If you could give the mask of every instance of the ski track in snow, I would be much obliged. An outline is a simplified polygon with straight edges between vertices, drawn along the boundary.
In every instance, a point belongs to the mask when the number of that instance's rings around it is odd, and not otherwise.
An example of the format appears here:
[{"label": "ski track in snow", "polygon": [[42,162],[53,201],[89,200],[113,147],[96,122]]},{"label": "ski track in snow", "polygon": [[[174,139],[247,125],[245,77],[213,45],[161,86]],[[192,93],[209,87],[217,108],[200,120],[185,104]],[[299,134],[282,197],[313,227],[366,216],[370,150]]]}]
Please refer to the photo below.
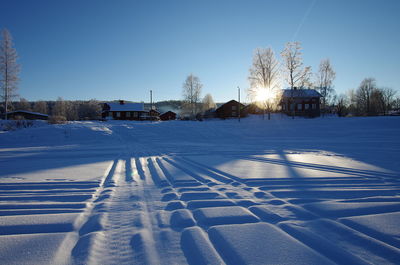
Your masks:
[{"label": "ski track in snow", "polygon": [[[174,153],[149,141],[145,143],[131,140],[141,136],[126,125],[105,125],[106,132],[111,131],[121,147],[117,156],[107,169],[100,181],[60,181],[48,183],[42,182],[0,183],[0,243],[19,246],[17,239],[39,242],[50,235],[54,245],[32,250],[39,255],[47,249],[56,254],[30,261],[40,264],[210,264],[398,264],[400,260],[400,186],[395,173],[281,160],[241,155],[238,160],[275,164],[325,172],[335,172],[346,176],[306,178],[278,178],[268,175],[262,178],[247,178],[201,162],[203,154],[181,150]],[[216,152],[212,155],[224,157],[236,157],[233,152],[226,151]],[[14,260],[8,256],[7,264],[30,263],[29,260]],[[4,255],[9,249],[0,247],[0,254]]]}]

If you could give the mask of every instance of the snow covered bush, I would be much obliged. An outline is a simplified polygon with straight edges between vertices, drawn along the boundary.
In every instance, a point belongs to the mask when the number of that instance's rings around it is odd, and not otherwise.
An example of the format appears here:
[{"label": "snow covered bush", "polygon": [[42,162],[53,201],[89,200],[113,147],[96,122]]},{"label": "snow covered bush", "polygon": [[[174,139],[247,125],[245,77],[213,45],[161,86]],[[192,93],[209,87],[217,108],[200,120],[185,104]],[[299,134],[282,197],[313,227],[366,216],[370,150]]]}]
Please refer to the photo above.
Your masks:
[{"label": "snow covered bush", "polygon": [[62,124],[66,123],[67,120],[65,116],[57,115],[53,115],[55,116],[50,116],[49,121],[48,119],[48,123],[53,124]]}]

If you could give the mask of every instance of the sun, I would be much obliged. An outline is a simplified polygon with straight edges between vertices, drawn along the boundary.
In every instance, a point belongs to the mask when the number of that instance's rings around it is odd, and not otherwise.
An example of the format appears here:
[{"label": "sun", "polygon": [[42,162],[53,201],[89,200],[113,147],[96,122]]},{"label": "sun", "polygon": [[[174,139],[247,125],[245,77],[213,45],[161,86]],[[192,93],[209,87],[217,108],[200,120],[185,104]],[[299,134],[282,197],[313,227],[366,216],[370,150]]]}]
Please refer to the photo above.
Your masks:
[{"label": "sun", "polygon": [[276,93],[274,90],[266,88],[257,88],[255,92],[255,100],[259,102],[267,102],[271,101],[276,98]]}]

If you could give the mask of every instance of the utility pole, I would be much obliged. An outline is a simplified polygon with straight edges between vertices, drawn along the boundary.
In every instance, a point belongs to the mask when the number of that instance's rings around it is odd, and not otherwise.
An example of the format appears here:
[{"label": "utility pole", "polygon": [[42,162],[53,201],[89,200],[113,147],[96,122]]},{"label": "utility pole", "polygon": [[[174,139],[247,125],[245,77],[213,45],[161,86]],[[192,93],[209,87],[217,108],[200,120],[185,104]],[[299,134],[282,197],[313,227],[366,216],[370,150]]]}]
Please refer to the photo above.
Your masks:
[{"label": "utility pole", "polygon": [[152,90],[150,90],[150,107],[149,114],[151,122],[152,122],[152,117],[151,112],[153,108],[152,103],[153,105],[152,100]]},{"label": "utility pole", "polygon": [[240,88],[238,85],[238,120],[240,123],[240,115],[241,117],[240,108]]},{"label": "utility pole", "polygon": [[150,90],[150,109],[151,111],[153,106],[152,105],[152,90]]}]

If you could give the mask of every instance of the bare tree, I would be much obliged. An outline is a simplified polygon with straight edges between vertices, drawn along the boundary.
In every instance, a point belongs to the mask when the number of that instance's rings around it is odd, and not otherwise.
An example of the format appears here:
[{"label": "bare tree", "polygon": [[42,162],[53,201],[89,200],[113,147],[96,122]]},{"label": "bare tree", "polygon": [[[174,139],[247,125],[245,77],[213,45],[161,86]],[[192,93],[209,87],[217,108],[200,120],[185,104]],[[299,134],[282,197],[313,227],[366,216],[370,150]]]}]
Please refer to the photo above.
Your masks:
[{"label": "bare tree", "polygon": [[399,110],[400,108],[400,96],[398,96],[395,100],[394,98],[392,109],[396,109]]},{"label": "bare tree", "polygon": [[27,111],[31,111],[31,105],[29,101],[24,98],[20,98],[20,101],[18,105],[18,109]]},{"label": "bare tree", "polygon": [[206,94],[202,101],[202,103],[203,111],[205,112],[216,108],[216,105],[211,95],[212,94]]},{"label": "bare tree", "polygon": [[68,121],[78,120],[79,119],[78,110],[80,104],[78,102],[70,101],[66,101],[64,102],[65,108],[65,116]]},{"label": "bare tree", "polygon": [[357,107],[361,113],[367,114],[368,115],[372,115],[371,100],[373,92],[377,89],[376,84],[376,82],[374,78],[365,78],[361,83],[359,87],[356,92]]},{"label": "bare tree", "polygon": [[2,37],[0,44],[0,84],[2,92],[1,96],[4,101],[5,109],[5,119],[7,119],[8,106],[12,98],[16,96],[15,91],[17,90],[18,76],[21,67],[17,63],[17,52],[13,46],[12,39],[11,35],[7,29],[3,29],[1,33]]},{"label": "bare tree", "polygon": [[348,108],[349,102],[347,96],[344,94],[342,94],[338,96],[336,100],[337,100],[336,107],[336,111],[339,117],[343,117],[347,115],[348,113]]},{"label": "bare tree", "polygon": [[302,57],[301,46],[299,42],[287,42],[285,49],[280,53],[283,58],[283,69],[285,73],[285,79],[291,89],[298,87],[302,88],[307,82],[308,84],[311,71],[311,66],[303,67],[303,61]]},{"label": "bare tree", "polygon": [[383,109],[384,115],[387,115],[389,111],[393,108],[395,99],[395,96],[397,91],[393,89],[388,87],[378,89],[381,91],[383,103]]},{"label": "bare tree", "polygon": [[335,80],[336,75],[335,71],[334,71],[329,59],[325,59],[321,61],[319,66],[319,70],[316,76],[316,86],[318,90],[322,96],[322,107],[323,113],[325,113],[327,104],[334,94],[333,84],[334,78]]},{"label": "bare tree", "polygon": [[79,113],[79,117],[86,120],[95,120],[100,119],[101,115],[101,111],[102,109],[100,104],[101,103],[94,99],[91,100],[86,102],[84,102],[79,105],[79,110],[78,108]]},{"label": "bare tree", "polygon": [[39,101],[35,102],[33,107],[33,111],[36,112],[44,114],[48,114],[48,107],[46,102],[44,101]]},{"label": "bare tree", "polygon": [[197,113],[197,104],[199,104],[202,85],[199,78],[198,77],[193,75],[194,74],[190,74],[186,79],[184,83],[183,84],[183,94],[184,100],[186,104],[184,105],[189,108],[189,112],[192,119]]},{"label": "bare tree", "polygon": [[59,96],[52,110],[52,115],[55,116],[60,116],[66,118],[66,114],[67,108],[65,101],[60,97]]},{"label": "bare tree", "polygon": [[267,110],[268,114],[268,118],[270,119],[270,114],[273,109],[273,106],[276,105],[276,101],[275,96],[279,87],[279,63],[275,56],[274,51],[270,48],[257,48],[254,53],[252,66],[249,71],[250,88],[248,92],[250,98],[257,103],[261,103],[264,110]]},{"label": "bare tree", "polygon": [[294,119],[294,103],[293,101],[294,89],[299,88],[303,88],[310,83],[311,66],[303,67],[303,61],[302,57],[301,46],[299,42],[288,42],[285,47],[285,48],[281,53],[283,60],[283,66],[284,76],[286,81],[290,87],[291,91],[291,97],[290,104],[293,105],[292,112],[292,116]]}]

